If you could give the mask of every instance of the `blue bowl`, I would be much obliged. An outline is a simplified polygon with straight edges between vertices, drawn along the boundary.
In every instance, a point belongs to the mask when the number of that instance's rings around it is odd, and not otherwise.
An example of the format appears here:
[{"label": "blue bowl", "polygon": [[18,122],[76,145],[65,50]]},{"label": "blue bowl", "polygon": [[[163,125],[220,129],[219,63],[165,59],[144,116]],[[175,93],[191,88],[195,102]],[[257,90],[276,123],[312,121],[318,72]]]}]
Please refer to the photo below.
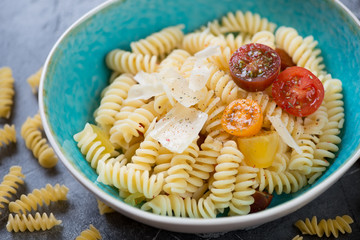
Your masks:
[{"label": "blue bowl", "polygon": [[[109,1],[89,12],[70,27],[56,43],[47,59],[42,78],[39,93],[41,114],[47,136],[63,163],[75,177],[79,181],[99,198],[121,213],[144,223],[157,227],[175,231],[190,232],[212,232],[238,229],[258,225],[275,219],[295,211],[319,195],[338,180],[357,159],[360,154],[360,88],[357,80],[360,79],[360,22],[339,1],[265,0],[258,1],[232,0],[183,0],[180,5],[178,1],[160,0],[133,0],[131,1]],[[106,54],[114,48],[129,49],[129,43],[147,36],[165,27],[185,23],[185,32],[190,32],[212,20],[221,17],[230,11],[234,12],[235,10],[250,11],[268,19],[279,26],[283,25],[293,27],[303,36],[313,35],[319,44],[327,71],[334,77],[342,80],[345,106],[345,123],[342,133],[342,142],[337,156],[328,169],[315,183],[294,194],[285,194],[275,197],[270,207],[264,211],[244,216],[216,218],[207,220],[201,219],[183,219],[172,217],[165,217],[145,212],[125,204],[115,189],[97,182],[97,174],[90,166],[77,147],[72,135],[82,130],[86,122],[94,122],[93,113],[99,104],[101,91],[108,83],[110,72],[104,62]]]}]

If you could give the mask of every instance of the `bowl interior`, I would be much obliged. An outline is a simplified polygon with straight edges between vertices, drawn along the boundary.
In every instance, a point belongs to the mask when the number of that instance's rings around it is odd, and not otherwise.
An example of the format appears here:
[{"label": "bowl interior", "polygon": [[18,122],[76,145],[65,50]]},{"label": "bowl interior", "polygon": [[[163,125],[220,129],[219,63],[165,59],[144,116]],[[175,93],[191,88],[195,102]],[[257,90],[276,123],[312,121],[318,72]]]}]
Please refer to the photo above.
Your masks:
[{"label": "bowl interior", "polygon": [[280,196],[275,196],[270,208],[274,207],[303,194],[326,179],[345,163],[359,150],[360,129],[360,88],[357,81],[360,77],[360,71],[357,70],[360,63],[360,34],[359,27],[349,15],[335,1],[269,0],[254,1],[228,0],[221,1],[215,0],[183,0],[180,5],[178,1],[159,0],[155,1],[137,0],[130,1],[115,1],[108,4],[84,18],[65,34],[54,49],[48,60],[42,89],[43,101],[43,107],[50,132],[65,159],[82,175],[106,193],[122,201],[116,189],[96,182],[97,174],[90,166],[82,155],[73,139],[73,135],[82,130],[86,122],[94,122],[93,113],[98,106],[102,89],[107,85],[110,72],[106,67],[104,61],[106,54],[114,48],[129,49],[129,43],[147,36],[168,26],[180,24],[185,24],[185,32],[193,31],[211,20],[220,18],[228,12],[237,10],[248,11],[259,13],[261,17],[265,17],[279,26],[284,25],[296,28],[301,36],[313,35],[319,42],[318,46],[321,50],[327,70],[335,78],[342,79],[345,108],[345,125],[342,131],[342,143],[336,159],[317,182],[293,194],[284,194]]}]

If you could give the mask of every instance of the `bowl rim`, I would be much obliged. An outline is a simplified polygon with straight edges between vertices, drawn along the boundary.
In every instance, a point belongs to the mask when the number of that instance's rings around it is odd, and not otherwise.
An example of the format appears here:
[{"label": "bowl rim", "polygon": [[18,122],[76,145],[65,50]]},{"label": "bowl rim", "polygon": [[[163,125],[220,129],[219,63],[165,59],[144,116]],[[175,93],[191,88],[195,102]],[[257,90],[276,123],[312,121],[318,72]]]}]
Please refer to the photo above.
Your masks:
[{"label": "bowl rim", "polygon": [[[87,189],[94,194],[99,199],[126,216],[148,225],[173,231],[191,233],[210,232],[214,232],[239,229],[258,225],[278,219],[299,209],[319,196],[337,181],[357,160],[360,156],[360,148],[354,151],[351,157],[333,173],[328,176],[325,180],[295,198],[261,212],[240,216],[235,216],[210,219],[200,219],[160,216],[129,205],[107,194],[87,178],[70,163],[62,152],[61,149],[52,133],[48,118],[45,111],[44,100],[44,84],[50,63],[58,47],[65,38],[77,27],[97,13],[113,4],[117,2],[122,2],[125,0],[109,0],[97,6],[86,13],[71,25],[60,37],[55,43],[46,59],[43,69],[43,73],[41,77],[38,94],[39,104],[39,109],[45,133],[51,145],[65,166],[74,177]],[[360,28],[360,20],[339,0],[332,1],[344,10]]]}]

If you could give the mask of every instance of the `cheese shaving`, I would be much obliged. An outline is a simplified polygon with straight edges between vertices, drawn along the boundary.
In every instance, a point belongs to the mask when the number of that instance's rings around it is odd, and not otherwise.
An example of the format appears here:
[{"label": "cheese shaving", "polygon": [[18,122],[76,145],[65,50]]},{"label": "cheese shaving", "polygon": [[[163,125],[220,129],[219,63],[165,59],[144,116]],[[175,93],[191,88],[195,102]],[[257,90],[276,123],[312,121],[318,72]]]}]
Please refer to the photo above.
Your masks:
[{"label": "cheese shaving", "polygon": [[157,73],[146,73],[142,71],[141,71],[134,76],[134,78],[139,84],[134,85],[129,89],[128,94],[127,101],[134,100],[142,99],[143,100],[147,100],[151,98],[152,97],[157,96],[165,92],[163,85],[159,79],[159,77]]},{"label": "cheese shaving", "polygon": [[148,84],[144,85],[138,84],[132,86],[129,90],[127,100],[126,98],[127,101],[140,99],[147,100],[154,96],[156,96],[162,94],[164,91],[163,84],[159,83],[155,83],[157,84],[147,85]]},{"label": "cheese shaving", "polygon": [[193,108],[188,108],[178,103],[177,103],[172,110],[168,112],[165,116],[156,123],[154,129],[149,133],[151,137],[160,142],[164,147],[173,152],[182,153],[197,137],[200,131],[204,125],[208,117],[207,114]]},{"label": "cheese shaving", "polygon": [[175,99],[184,106],[186,107],[190,107],[197,103],[201,98],[203,95],[204,88],[200,90],[196,91],[193,91],[193,90],[189,88],[189,83],[188,79],[184,78],[178,71],[172,68],[168,68],[163,70],[160,74],[161,81],[165,84],[166,84],[170,91],[170,92]]},{"label": "cheese shaving", "polygon": [[195,54],[194,56],[198,59],[212,57],[210,56],[219,55],[221,53],[220,50],[220,46],[216,45],[218,46],[210,46],[196,53]]},{"label": "cheese shaving", "polygon": [[135,80],[141,85],[149,85],[153,84],[158,83],[158,78],[157,73],[146,73],[142,71],[139,71],[134,77]]},{"label": "cheese shaving", "polygon": [[196,59],[197,59],[194,65],[194,67],[189,78],[189,88],[194,91],[197,91],[202,89],[206,84],[210,76],[211,72],[211,71],[207,66],[207,58],[216,55],[220,54],[220,47],[218,46],[210,46],[200,51],[195,54]]},{"label": "cheese shaving", "polygon": [[267,115],[268,118],[279,135],[284,142],[285,143],[290,147],[294,149],[298,154],[302,154],[303,153],[301,148],[299,146],[295,141],[289,132],[286,127],[278,116],[273,116]]}]

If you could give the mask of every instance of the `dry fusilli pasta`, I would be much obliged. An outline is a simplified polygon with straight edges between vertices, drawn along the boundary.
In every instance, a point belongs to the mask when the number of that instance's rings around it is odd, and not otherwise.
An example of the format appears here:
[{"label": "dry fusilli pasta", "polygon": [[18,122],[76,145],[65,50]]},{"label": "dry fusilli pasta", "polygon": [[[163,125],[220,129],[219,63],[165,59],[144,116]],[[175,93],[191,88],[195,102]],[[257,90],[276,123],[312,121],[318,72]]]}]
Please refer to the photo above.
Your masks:
[{"label": "dry fusilli pasta", "polygon": [[19,231],[23,232],[27,230],[31,232],[35,231],[44,230],[42,231],[48,230],[57,225],[61,224],[62,222],[61,220],[57,220],[51,212],[49,217],[45,212],[41,215],[37,212],[34,217],[30,214],[26,216],[25,214],[19,215],[18,214],[14,216],[10,213],[9,218],[6,227],[9,232],[13,231],[15,232],[19,232]]},{"label": "dry fusilli pasta", "polygon": [[100,232],[91,224],[90,223],[89,229],[87,229],[81,232],[80,235],[74,240],[98,240],[102,239]]},{"label": "dry fusilli pasta", "polygon": [[99,200],[97,200],[99,212],[102,216],[103,215],[107,213],[111,213],[115,211],[114,210],[103,202]]},{"label": "dry fusilli pasta", "polygon": [[3,129],[0,128],[0,147],[4,145],[8,145],[11,142],[16,142],[16,133],[15,126],[14,124],[10,126],[7,124],[5,124]]},{"label": "dry fusilli pasta", "polygon": [[41,77],[43,70],[42,66],[39,70],[28,78],[27,81],[31,88],[33,93],[36,93],[39,86]]},{"label": "dry fusilli pasta", "polygon": [[332,234],[336,239],[339,235],[339,231],[343,234],[347,233],[351,233],[352,231],[350,224],[353,223],[353,219],[349,216],[347,215],[343,215],[345,216],[338,216],[334,219],[326,219],[328,220],[322,219],[318,224],[317,218],[315,215],[311,220],[311,222],[307,217],[305,221],[305,222],[301,220],[297,221],[295,225],[302,233],[303,234],[316,235],[321,238],[324,234],[329,238]]},{"label": "dry fusilli pasta", "polygon": [[2,67],[4,68],[0,68],[0,119],[1,117],[5,118],[9,118],[11,114],[11,111],[13,103],[13,97],[15,93],[14,88],[14,78],[13,78],[11,69],[8,67]]},{"label": "dry fusilli pasta", "polygon": [[48,205],[52,202],[60,201],[63,200],[67,200],[67,193],[69,189],[64,185],[57,184],[54,186],[47,184],[45,188],[38,189],[34,189],[33,192],[27,195],[21,195],[20,199],[9,203],[9,208],[10,212],[16,213],[20,214],[21,211],[25,215],[26,211],[37,210],[39,206],[42,207],[44,203]]},{"label": "dry fusilli pasta", "polygon": [[11,198],[11,194],[16,194],[17,192],[17,188],[18,188],[20,184],[24,184],[24,180],[23,180],[25,177],[21,171],[23,169],[19,166],[12,166],[10,169],[8,174],[3,177],[3,181],[0,184],[0,208],[5,208],[4,204],[8,204],[9,202],[9,198]]},{"label": "dry fusilli pasta", "polygon": [[26,146],[28,149],[32,150],[34,156],[38,159],[39,163],[42,167],[49,168],[54,167],[57,163],[58,159],[53,150],[48,144],[46,139],[42,136],[41,130],[43,130],[41,119],[39,114],[37,114],[32,118],[28,117],[24,123],[21,128],[21,136],[24,138]]}]

